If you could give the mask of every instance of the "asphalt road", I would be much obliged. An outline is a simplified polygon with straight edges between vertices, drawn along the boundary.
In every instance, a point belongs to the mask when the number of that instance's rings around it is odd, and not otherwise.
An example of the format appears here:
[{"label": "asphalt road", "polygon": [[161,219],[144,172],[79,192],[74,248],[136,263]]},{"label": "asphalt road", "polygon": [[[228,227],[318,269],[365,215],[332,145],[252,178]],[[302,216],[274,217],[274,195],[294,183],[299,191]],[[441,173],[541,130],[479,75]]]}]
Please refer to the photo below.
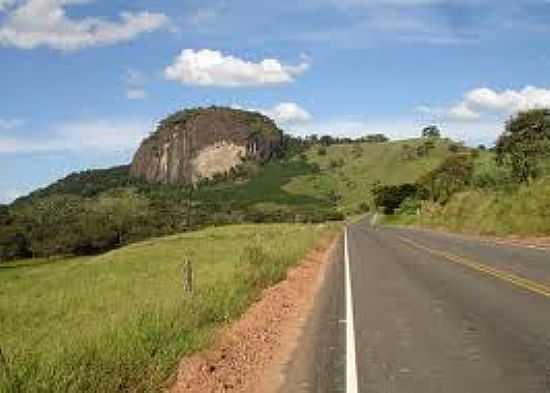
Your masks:
[{"label": "asphalt road", "polygon": [[[346,296],[345,257],[342,249],[340,262],[334,264],[316,307],[316,313],[309,323],[309,332],[297,357],[289,369],[290,383],[284,389],[288,392],[354,392],[465,393],[550,392],[550,251],[491,244],[427,231],[372,227],[365,221],[348,228],[349,277],[351,297]],[[352,303],[354,347],[349,335],[350,320],[346,314],[346,300]]]}]

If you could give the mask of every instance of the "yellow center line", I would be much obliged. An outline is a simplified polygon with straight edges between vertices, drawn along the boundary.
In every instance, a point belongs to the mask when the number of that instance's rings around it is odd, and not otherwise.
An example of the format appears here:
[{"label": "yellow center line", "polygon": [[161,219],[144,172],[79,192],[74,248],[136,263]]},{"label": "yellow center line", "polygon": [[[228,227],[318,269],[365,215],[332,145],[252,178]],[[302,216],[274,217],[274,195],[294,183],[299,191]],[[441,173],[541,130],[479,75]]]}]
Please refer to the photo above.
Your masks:
[{"label": "yellow center line", "polygon": [[397,236],[400,240],[416,248],[427,252],[433,255],[439,256],[454,263],[461,265],[493,277],[497,278],[534,293],[550,298],[550,286],[535,282],[508,272],[498,270],[470,259],[465,258],[427,247],[403,236]]}]

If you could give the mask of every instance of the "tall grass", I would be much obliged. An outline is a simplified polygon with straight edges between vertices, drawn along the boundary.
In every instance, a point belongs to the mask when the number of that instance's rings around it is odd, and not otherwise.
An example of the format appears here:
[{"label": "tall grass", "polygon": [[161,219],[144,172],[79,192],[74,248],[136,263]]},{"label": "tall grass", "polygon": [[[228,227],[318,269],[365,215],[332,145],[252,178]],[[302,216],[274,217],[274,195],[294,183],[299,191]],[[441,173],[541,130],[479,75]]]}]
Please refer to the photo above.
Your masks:
[{"label": "tall grass", "polygon": [[[169,375],[173,372],[179,358],[207,346],[216,328],[240,315],[259,294],[262,289],[284,278],[288,267],[297,262],[318,239],[336,230],[336,226],[318,225],[246,225],[217,228],[144,242],[93,258],[77,258],[50,264],[21,263],[0,268],[0,347],[4,356],[0,360],[0,392],[158,392]],[[196,280],[194,294],[186,296],[181,286],[183,258],[189,258],[193,261]]]},{"label": "tall grass", "polygon": [[519,186],[512,190],[482,191],[470,191],[455,195],[446,206],[434,206],[424,210],[423,214],[419,217],[417,223],[425,226],[445,228],[453,231],[494,235],[550,236],[550,178],[545,178],[528,185]]}]

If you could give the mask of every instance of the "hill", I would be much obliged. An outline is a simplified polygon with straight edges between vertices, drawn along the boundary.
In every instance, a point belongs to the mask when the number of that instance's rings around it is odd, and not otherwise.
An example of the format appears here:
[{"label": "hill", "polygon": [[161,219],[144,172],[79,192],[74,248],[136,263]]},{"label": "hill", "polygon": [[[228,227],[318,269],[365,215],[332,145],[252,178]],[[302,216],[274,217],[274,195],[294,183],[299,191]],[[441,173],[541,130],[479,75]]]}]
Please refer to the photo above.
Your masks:
[{"label": "hill", "polygon": [[[411,224],[468,233],[503,236],[550,236],[550,111],[545,109],[534,109],[519,113],[506,121],[503,132],[498,138],[494,149],[487,151],[483,148],[460,152],[444,161],[441,166],[427,174],[410,188],[415,189],[415,195],[407,195],[396,209],[385,209],[397,214],[389,218],[389,222]],[[395,196],[399,190],[393,189],[381,189],[380,196]]]},{"label": "hill", "polygon": [[222,107],[210,107],[184,110],[171,115],[161,121],[156,131],[143,141],[132,160],[130,171],[132,177],[143,178],[150,182],[177,184],[190,184],[205,178],[211,178],[217,174],[225,174],[234,169],[244,160],[264,161],[280,153],[282,141],[282,132],[271,119],[258,113]]},{"label": "hill", "polygon": [[494,152],[483,152],[474,162],[473,180],[469,186],[453,195],[445,204],[429,202],[425,202],[420,215],[401,214],[386,220],[390,223],[411,225],[471,234],[506,236],[550,236],[550,160],[542,161],[542,172],[539,178],[527,184],[517,184],[505,169],[497,166]]},{"label": "hill", "polygon": [[424,145],[423,139],[385,143],[349,142],[324,146],[317,143],[303,143],[299,149],[292,151],[287,147],[288,153],[283,157],[263,163],[248,160],[231,173],[204,180],[193,188],[183,185],[167,185],[151,184],[128,176],[128,166],[74,174],[15,202],[0,217],[6,224],[0,230],[0,256],[7,259],[29,256],[41,256],[97,253],[146,238],[197,229],[209,225],[250,222],[322,222],[342,219],[347,215],[365,212],[371,208],[371,188],[378,183],[391,184],[414,181],[435,167],[450,154],[448,140],[438,140],[426,154],[410,156],[409,151],[416,151]]}]

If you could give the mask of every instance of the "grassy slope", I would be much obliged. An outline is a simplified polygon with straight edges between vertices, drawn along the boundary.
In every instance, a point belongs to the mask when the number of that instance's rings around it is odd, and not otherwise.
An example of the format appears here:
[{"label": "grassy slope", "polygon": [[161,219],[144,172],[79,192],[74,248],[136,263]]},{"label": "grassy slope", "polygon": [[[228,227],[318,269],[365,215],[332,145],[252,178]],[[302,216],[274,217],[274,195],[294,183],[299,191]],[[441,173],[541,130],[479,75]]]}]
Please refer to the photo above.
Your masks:
[{"label": "grassy slope", "polygon": [[[303,209],[309,210],[333,208],[329,193],[334,192],[340,197],[335,208],[346,214],[354,214],[360,211],[359,204],[370,201],[370,190],[374,181],[380,181],[385,184],[398,184],[404,182],[413,182],[420,176],[434,168],[449,154],[447,141],[441,141],[428,157],[412,160],[402,160],[402,148],[405,143],[414,147],[420,142],[416,140],[409,140],[377,144],[367,143],[355,145],[348,144],[328,146],[326,155],[318,155],[318,147],[311,148],[306,154],[306,160],[296,157],[288,161],[268,163],[258,175],[248,182],[237,185],[229,183],[223,183],[203,190],[198,198],[205,200],[213,200],[222,205],[236,203],[241,207],[252,209],[273,210],[278,209],[296,211]],[[361,155],[353,154],[355,146],[360,146],[362,150]],[[335,162],[342,160],[341,166],[330,166],[331,161]],[[320,172],[315,171],[315,164],[320,165]]]},{"label": "grassy slope", "polygon": [[[69,391],[79,392],[136,391],[156,391],[182,355],[201,348],[207,343],[213,328],[243,311],[260,288],[281,279],[288,266],[300,259],[319,237],[335,230],[336,226],[277,224],[273,225],[247,225],[220,227],[138,243],[97,257],[75,258],[54,262],[21,262],[0,267],[0,345],[10,364],[6,371],[0,363],[0,392]],[[181,285],[182,261],[187,257],[193,261],[197,289],[192,300],[184,296]],[[260,261],[245,260],[259,254],[245,250],[250,244],[260,251]]]},{"label": "grassy slope", "polygon": [[[453,196],[448,204],[444,206],[434,205],[425,205],[422,213],[419,217],[404,215],[386,218],[385,222],[389,224],[412,225],[443,229],[458,232],[490,235],[549,236],[550,232],[550,161],[542,165],[544,177],[529,185],[503,187],[502,183],[495,189],[482,189],[466,191]],[[494,153],[484,152],[475,162],[475,175],[489,174],[498,179],[504,179],[507,173],[505,169],[496,166]]]},{"label": "grassy slope", "polygon": [[[370,202],[370,191],[374,182],[379,181],[384,184],[397,184],[416,181],[419,177],[436,167],[443,159],[449,155],[447,142],[441,141],[428,156],[420,159],[408,160],[402,159],[402,150],[404,143],[414,147],[421,142],[417,140],[409,140],[375,144],[361,144],[363,152],[359,155],[353,155],[354,145],[339,145],[328,147],[326,156],[317,155],[317,149],[313,149],[308,152],[308,160],[318,163],[321,167],[322,171],[320,175],[294,179],[287,187],[289,191],[299,193],[311,195],[326,194],[332,190],[342,197],[337,206],[346,214],[352,214],[359,211],[359,205],[364,202]],[[330,162],[339,159],[343,160],[343,166],[338,168],[330,168]]]}]

